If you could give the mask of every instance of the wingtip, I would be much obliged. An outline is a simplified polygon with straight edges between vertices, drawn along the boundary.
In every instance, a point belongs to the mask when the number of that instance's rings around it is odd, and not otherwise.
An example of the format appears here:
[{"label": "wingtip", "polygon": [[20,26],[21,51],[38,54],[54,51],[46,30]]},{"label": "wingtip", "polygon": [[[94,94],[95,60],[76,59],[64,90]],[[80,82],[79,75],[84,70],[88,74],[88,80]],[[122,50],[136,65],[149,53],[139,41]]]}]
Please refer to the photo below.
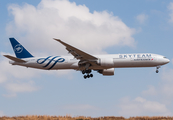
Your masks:
[{"label": "wingtip", "polygon": [[52,38],[57,41],[62,41],[60,39]]}]

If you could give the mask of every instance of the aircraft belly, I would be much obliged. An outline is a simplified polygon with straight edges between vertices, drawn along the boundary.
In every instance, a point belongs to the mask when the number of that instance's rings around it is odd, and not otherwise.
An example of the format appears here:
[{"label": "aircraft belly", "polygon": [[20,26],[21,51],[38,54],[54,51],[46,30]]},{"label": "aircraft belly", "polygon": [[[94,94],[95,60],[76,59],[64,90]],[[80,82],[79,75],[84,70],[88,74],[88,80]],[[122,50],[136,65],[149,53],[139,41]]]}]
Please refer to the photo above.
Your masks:
[{"label": "aircraft belly", "polygon": [[44,69],[43,66],[40,65],[36,63],[29,63],[31,62],[24,63],[18,63],[16,62],[11,65],[17,65],[27,67],[40,69]]},{"label": "aircraft belly", "polygon": [[71,64],[63,63],[58,63],[51,69],[70,69]]},{"label": "aircraft belly", "polygon": [[49,64],[46,62],[42,64],[40,64],[34,61],[30,62],[24,63],[20,63],[14,62],[13,65],[18,65],[27,67],[40,69],[49,70],[64,69],[79,69],[78,64],[78,62],[68,62],[70,63],[66,62],[62,63],[57,63],[53,62]]}]

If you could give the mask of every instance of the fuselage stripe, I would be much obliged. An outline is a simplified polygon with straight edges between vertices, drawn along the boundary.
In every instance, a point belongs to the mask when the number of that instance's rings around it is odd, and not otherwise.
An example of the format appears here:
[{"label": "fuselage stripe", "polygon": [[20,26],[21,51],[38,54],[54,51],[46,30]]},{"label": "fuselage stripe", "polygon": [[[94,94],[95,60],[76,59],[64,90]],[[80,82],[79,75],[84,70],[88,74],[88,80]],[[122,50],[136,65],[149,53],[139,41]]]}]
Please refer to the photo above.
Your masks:
[{"label": "fuselage stripe", "polygon": [[[50,61],[44,66],[43,65],[44,68],[50,65],[52,61],[54,61],[53,65],[49,68],[47,69],[49,70],[53,68],[57,63],[57,62],[61,63],[65,61],[65,59],[64,58],[60,58],[56,60],[54,60],[58,57],[59,57],[61,56],[56,56],[51,59],[48,58],[52,57],[53,56],[50,56],[46,58],[41,58],[37,60],[37,61],[38,64],[42,64],[46,62],[48,60]],[[38,62],[43,59],[44,59],[42,62]]]},{"label": "fuselage stripe", "polygon": [[53,58],[44,66],[42,67],[46,67],[56,58],[60,56],[57,56]]},{"label": "fuselage stripe", "polygon": [[37,62],[37,63],[41,64],[42,64],[51,57],[53,56],[50,56],[48,57],[41,62],[39,63],[40,62],[38,61],[42,59],[38,59]]},{"label": "fuselage stripe", "polygon": [[59,59],[55,61],[55,62],[48,70],[52,69],[56,64],[58,61],[60,63],[65,61],[65,59],[63,58],[59,58]]}]

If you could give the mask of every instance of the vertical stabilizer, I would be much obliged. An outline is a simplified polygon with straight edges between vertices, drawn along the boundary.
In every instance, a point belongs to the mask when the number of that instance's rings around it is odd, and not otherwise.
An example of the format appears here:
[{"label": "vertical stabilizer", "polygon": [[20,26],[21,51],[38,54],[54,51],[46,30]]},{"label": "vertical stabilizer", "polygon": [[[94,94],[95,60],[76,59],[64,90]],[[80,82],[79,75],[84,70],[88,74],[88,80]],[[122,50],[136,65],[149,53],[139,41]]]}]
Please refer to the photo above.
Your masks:
[{"label": "vertical stabilizer", "polygon": [[26,58],[33,57],[20,43],[16,40],[14,39],[16,38],[9,38],[14,51],[17,58]]}]

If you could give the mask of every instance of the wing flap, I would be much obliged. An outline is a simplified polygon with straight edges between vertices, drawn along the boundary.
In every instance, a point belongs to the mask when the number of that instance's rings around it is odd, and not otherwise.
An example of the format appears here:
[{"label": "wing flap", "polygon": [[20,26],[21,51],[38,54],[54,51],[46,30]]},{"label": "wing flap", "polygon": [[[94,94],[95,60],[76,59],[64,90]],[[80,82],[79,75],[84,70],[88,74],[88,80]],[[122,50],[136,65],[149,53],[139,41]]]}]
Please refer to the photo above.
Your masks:
[{"label": "wing flap", "polygon": [[2,55],[5,57],[13,61],[18,62],[28,62],[26,61],[21,59],[8,55]]}]

